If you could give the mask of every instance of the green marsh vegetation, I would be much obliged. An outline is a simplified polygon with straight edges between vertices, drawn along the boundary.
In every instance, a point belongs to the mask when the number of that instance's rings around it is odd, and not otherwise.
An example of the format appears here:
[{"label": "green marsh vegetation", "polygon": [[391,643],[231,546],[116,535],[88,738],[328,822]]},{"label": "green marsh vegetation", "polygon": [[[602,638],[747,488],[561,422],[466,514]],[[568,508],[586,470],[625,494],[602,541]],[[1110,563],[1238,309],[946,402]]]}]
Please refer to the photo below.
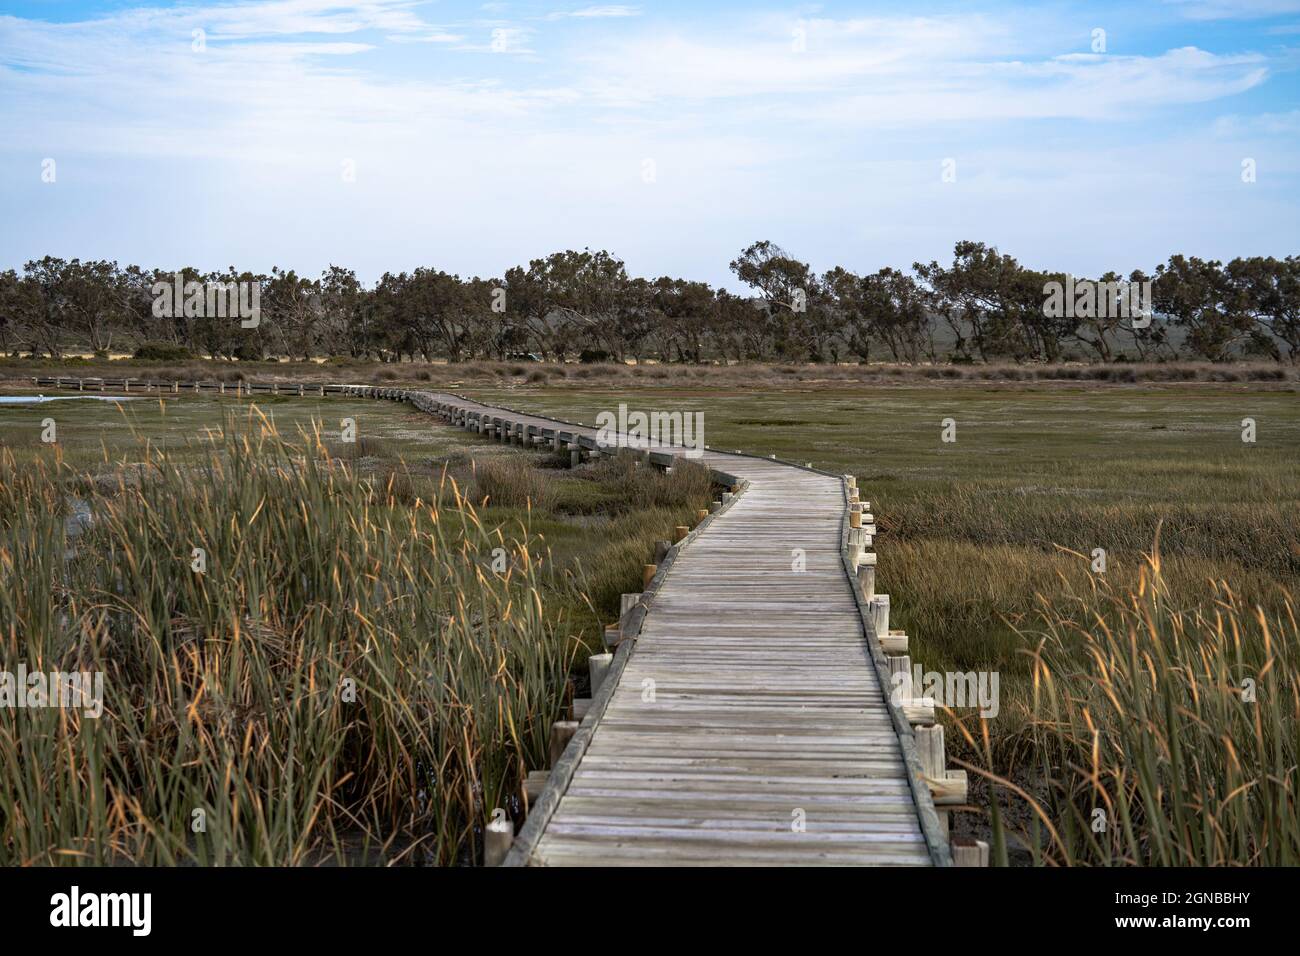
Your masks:
[{"label": "green marsh vegetation", "polygon": [[[622,401],[639,408],[704,412],[709,445],[808,462],[834,473],[854,473],[877,518],[878,590],[892,596],[891,622],[911,635],[911,657],[930,671],[998,671],[1001,712],[988,722],[968,708],[945,713],[949,754],[971,767],[973,802],[996,819],[960,814],[955,830],[997,836],[1000,852],[1022,847],[1020,860],[1054,864],[1295,863],[1300,854],[1296,792],[1300,785],[1300,676],[1294,607],[1300,576],[1300,404],[1293,389],[1242,385],[843,387],[833,383],[810,389],[546,389],[473,392],[580,421]],[[945,418],[956,421],[956,443],[940,441]],[[1244,418],[1255,420],[1256,442],[1241,441]],[[1108,830],[1091,830],[1095,809],[1106,811]],[[1105,550],[1105,573],[1094,572],[1095,549]]]},{"label": "green marsh vegetation", "polygon": [[[6,667],[104,674],[104,714],[98,720],[73,709],[0,709],[0,857],[6,864],[155,863],[310,865],[324,863],[458,864],[477,861],[480,829],[497,806],[515,814],[525,772],[546,766],[549,725],[565,713],[585,654],[617,609],[619,592],[635,589],[646,553],[710,491],[692,471],[628,476],[619,462],[535,481],[525,470],[547,464],[542,456],[486,445],[458,446],[425,415],[374,403],[331,403],[328,431],[290,400],[253,405],[197,400],[110,405],[77,402],[5,408],[0,483],[0,644]],[[658,482],[660,506],[642,509],[630,495],[632,481]],[[337,422],[354,416],[363,440],[341,454]],[[58,444],[39,445],[39,421],[50,414],[60,423]],[[546,492],[537,503],[511,482]]]}]

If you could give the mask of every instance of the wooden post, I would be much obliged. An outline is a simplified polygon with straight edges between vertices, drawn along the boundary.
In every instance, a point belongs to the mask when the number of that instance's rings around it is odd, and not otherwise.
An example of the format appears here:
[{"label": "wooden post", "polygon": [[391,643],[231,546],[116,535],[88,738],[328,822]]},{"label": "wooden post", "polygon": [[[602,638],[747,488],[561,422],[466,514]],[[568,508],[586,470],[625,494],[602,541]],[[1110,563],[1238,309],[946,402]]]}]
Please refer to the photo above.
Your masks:
[{"label": "wooden post", "polygon": [[570,450],[570,467],[575,468],[579,467],[581,460],[581,452],[579,447],[575,443]]},{"label": "wooden post", "polygon": [[676,526],[674,530],[674,536],[673,540],[675,544],[681,542],[688,536],[690,529],[686,526]]},{"label": "wooden post", "polygon": [[224,395],[225,393],[225,384],[224,379],[218,383],[219,394]]},{"label": "wooden post", "polygon": [[650,584],[658,570],[658,566],[654,564],[647,564],[643,566],[643,589],[648,589]]},{"label": "wooden post", "polygon": [[904,716],[912,726],[935,723],[935,704],[933,698],[913,698],[901,700],[901,707]]},{"label": "wooden post", "polygon": [[888,594],[876,594],[870,605],[872,618],[877,639],[882,639],[889,634],[889,619],[890,599]]},{"label": "wooden post", "polygon": [[489,821],[484,829],[484,866],[493,867],[499,866],[504,860],[513,842],[514,834],[514,823],[507,816]]},{"label": "wooden post", "polygon": [[637,605],[642,596],[642,593],[623,593],[621,597],[620,618],[624,616]]},{"label": "wooden post", "polygon": [[588,662],[590,679],[590,688],[593,699],[603,683],[611,665],[613,655],[609,653],[590,655]]},{"label": "wooden post", "polygon": [[937,807],[962,805],[967,803],[969,785],[967,773],[963,770],[945,770],[939,779],[927,779],[927,784],[930,790],[933,801]]},{"label": "wooden post", "polygon": [[915,741],[923,772],[928,779],[942,779],[946,769],[946,763],[944,743],[944,733],[942,725],[922,726],[914,728]]},{"label": "wooden post", "polygon": [[949,811],[938,808],[945,804],[950,805],[966,799],[964,773],[959,787],[955,785],[958,781],[948,779],[944,746],[944,733],[942,725],[920,725],[913,729],[915,744],[927,786],[936,805],[936,812],[942,828],[946,833],[950,823]]},{"label": "wooden post", "polygon": [[884,637],[879,639],[882,651],[887,655],[904,655],[908,653],[909,645],[908,637],[905,631],[899,630],[892,630]]},{"label": "wooden post", "polygon": [[875,596],[876,555],[872,553],[862,554],[857,567],[857,577],[861,595],[864,601],[870,602]]},{"label": "wooden post", "polygon": [[654,563],[657,565],[663,563],[671,547],[671,543],[667,540],[661,539],[656,542],[654,554]]},{"label": "wooden post", "polygon": [[575,721],[557,721],[552,725],[549,742],[549,750],[550,764],[552,768],[557,765],[564,750],[580,725]]},{"label": "wooden post", "polygon": [[705,509],[701,509],[696,511],[696,518],[697,524],[702,521],[708,516],[709,512]]},{"label": "wooden post", "polygon": [[603,630],[603,642],[607,648],[616,648],[621,641],[622,637],[621,626],[618,624],[606,625]]},{"label": "wooden post", "polygon": [[913,698],[914,692],[912,677],[912,662],[909,655],[900,655],[887,658],[890,670],[891,694],[897,694],[899,698],[905,700]]},{"label": "wooden post", "polygon": [[974,840],[968,837],[954,838],[951,846],[954,866],[961,867],[989,867],[989,845],[983,841]]},{"label": "wooden post", "polygon": [[529,771],[523,785],[523,791],[526,809],[531,807],[539,799],[549,777],[549,771]]},{"label": "wooden post", "polygon": [[319,396],[323,398],[325,395],[325,387],[323,383],[319,387]]}]

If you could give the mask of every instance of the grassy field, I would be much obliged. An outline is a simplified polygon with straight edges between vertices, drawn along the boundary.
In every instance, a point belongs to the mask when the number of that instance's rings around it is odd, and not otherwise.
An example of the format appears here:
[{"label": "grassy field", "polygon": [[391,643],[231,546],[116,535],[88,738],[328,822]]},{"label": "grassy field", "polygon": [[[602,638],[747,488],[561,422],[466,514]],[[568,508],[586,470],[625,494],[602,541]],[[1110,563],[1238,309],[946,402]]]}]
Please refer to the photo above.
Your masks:
[{"label": "grassy field", "polygon": [[[762,381],[702,387],[672,379],[604,385],[570,378],[530,381],[522,375],[498,385],[465,383],[471,397],[590,423],[622,402],[641,411],[702,411],[709,445],[809,462],[833,473],[854,473],[877,518],[880,591],[892,594],[893,623],[911,634],[913,659],[936,671],[996,671],[1000,676],[1000,713],[981,722],[970,709],[948,712],[949,753],[997,783],[973,787],[975,802],[1029,846],[1045,848],[1039,862],[1146,863],[1294,862],[1300,850],[1296,821],[1298,691],[1293,607],[1300,576],[1300,408],[1293,384],[1196,383],[1192,384],[846,384],[831,377],[781,388]],[[354,465],[392,488],[400,471],[403,497],[427,493],[444,467],[452,470],[494,523],[531,528],[559,555],[558,567],[600,569],[578,589],[593,597],[594,611],[569,603],[579,631],[591,637],[601,617],[612,618],[620,590],[636,590],[635,572],[674,511],[636,507],[659,492],[639,484],[646,477],[610,464],[582,476],[549,466],[548,459],[430,426],[424,416],[396,405],[283,398],[258,401],[284,430],[324,418],[324,439],[334,443],[340,418],[352,416],[369,445]],[[214,411],[182,402],[135,402],[127,412],[136,430],[162,438],[212,428]],[[105,435],[128,435],[120,410],[95,407],[60,436],[70,455],[94,461]],[[34,445],[47,407],[0,410],[0,442],[33,461],[51,453]],[[1090,832],[1087,814],[1099,804],[1126,824],[1105,841]],[[1270,705],[1266,718],[1242,704],[1247,677]],[[988,835],[991,821],[973,814],[957,826]],[[1105,550],[1105,573],[1093,570],[1096,549]],[[1255,442],[1241,440],[1247,418],[1254,422]]]},{"label": "grassy field", "polygon": [[[360,475],[386,483],[393,480],[403,502],[448,500],[449,477],[477,504],[482,521],[495,526],[526,527],[550,548],[557,562],[580,577],[595,609],[575,608],[585,640],[599,641],[597,618],[616,619],[621,592],[636,590],[646,554],[709,500],[697,474],[693,489],[653,488],[654,474],[638,475],[611,461],[569,472],[567,458],[555,460],[432,423],[429,416],[410,407],[359,399],[257,395],[256,399],[183,395],[109,401],[91,400],[60,401],[31,405],[0,405],[0,449],[8,449],[19,466],[52,460],[56,454],[69,467],[112,476],[139,463],[151,452],[163,452],[175,463],[203,461],[227,426],[260,433],[270,429],[290,440],[318,437],[334,456],[350,461]],[[42,443],[43,420],[54,419],[58,445]],[[344,419],[354,423],[356,442],[341,442]],[[36,394],[31,390],[9,389],[6,395]]]},{"label": "grassy field", "polygon": [[[573,387],[470,389],[474,397],[588,422],[625,401],[633,410],[702,411],[710,447],[769,454],[856,476],[877,523],[878,590],[892,595],[891,622],[912,636],[911,657],[929,671],[998,673],[1001,711],[988,721],[968,707],[945,712],[950,754],[977,774],[972,792],[978,813],[957,817],[956,831],[994,839],[996,859],[1059,863],[1201,865],[1300,862],[1296,791],[1300,784],[1300,674],[1294,606],[1300,578],[1300,408],[1295,389],[1216,384],[1172,386],[977,385],[854,387],[827,382],[803,388],[593,390]],[[1100,808],[1115,825],[1098,836],[1089,817]],[[1243,419],[1253,419],[1255,442],[1243,441]],[[1104,573],[1094,571],[1097,548],[1105,551]]]},{"label": "grassy field", "polygon": [[[891,594],[899,623],[913,635],[920,659],[938,669],[999,669],[1014,679],[1028,674],[1028,664],[1013,628],[1035,609],[1036,595],[1050,596],[1089,578],[1093,549],[1105,549],[1107,579],[1119,586],[1134,582],[1159,530],[1164,573],[1177,600],[1190,604],[1209,601],[1211,580],[1227,580],[1247,603],[1277,608],[1300,581],[1300,407],[1295,392],[1201,385],[1182,388],[985,387],[869,388],[762,392],[538,389],[471,390],[472,396],[591,423],[598,411],[626,402],[632,409],[704,411],[705,441],[713,447],[776,455],[837,473],[854,473],[878,520],[879,589]],[[1256,420],[1256,442],[1243,443],[1241,421]],[[956,442],[942,442],[943,420],[954,420]]]}]

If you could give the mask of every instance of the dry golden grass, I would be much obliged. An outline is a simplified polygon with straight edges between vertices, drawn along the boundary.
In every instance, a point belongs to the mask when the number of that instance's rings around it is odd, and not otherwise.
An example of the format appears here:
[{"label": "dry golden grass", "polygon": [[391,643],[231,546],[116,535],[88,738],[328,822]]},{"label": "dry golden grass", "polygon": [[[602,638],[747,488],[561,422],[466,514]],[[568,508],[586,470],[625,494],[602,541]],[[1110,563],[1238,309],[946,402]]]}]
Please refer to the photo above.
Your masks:
[{"label": "dry golden grass", "polygon": [[990,780],[994,857],[1007,860],[1004,809],[1018,803],[1029,824],[1016,834],[1037,863],[1050,865],[1169,866],[1296,865],[1300,860],[1300,733],[1300,632],[1291,602],[1268,614],[1221,582],[1211,584],[1211,603],[1188,610],[1172,599],[1158,552],[1150,557],[1134,586],[1120,589],[1092,577],[1083,588],[1044,603],[1036,621],[1023,632],[1031,641],[1032,694],[1028,729],[1036,774],[1035,795],[988,769],[996,763],[987,725],[962,724],[968,747],[980,755],[966,766]]},{"label": "dry golden grass", "polygon": [[[106,491],[60,462],[19,468],[10,453],[0,453],[0,657],[39,669],[103,673],[105,714],[97,720],[71,709],[0,709],[0,864],[308,864],[322,862],[472,862],[479,852],[478,831],[496,807],[514,813],[522,775],[545,764],[548,728],[561,714],[576,643],[566,621],[541,600],[570,586],[552,576],[543,545],[522,526],[512,531],[484,524],[472,503],[450,490],[451,506],[425,502],[403,509],[380,487],[315,448],[284,442],[268,428],[242,435],[233,424],[200,467],[154,454],[140,482]],[[66,489],[83,494],[94,519],[67,562]],[[192,571],[193,548],[205,551],[206,569]]]}]

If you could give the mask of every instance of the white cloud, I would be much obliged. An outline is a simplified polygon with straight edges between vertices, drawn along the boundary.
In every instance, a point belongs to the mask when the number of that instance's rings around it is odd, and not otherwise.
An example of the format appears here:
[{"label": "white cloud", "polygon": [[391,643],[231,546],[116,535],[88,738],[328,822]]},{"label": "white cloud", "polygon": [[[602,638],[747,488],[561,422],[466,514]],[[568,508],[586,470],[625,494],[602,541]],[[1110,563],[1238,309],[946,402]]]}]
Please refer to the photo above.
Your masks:
[{"label": "white cloud", "polygon": [[228,37],[253,37],[287,34],[343,34],[372,29],[392,33],[418,32],[426,26],[413,9],[420,5],[417,0],[254,0],[248,2],[141,11],[160,22],[171,20],[191,21],[206,26],[210,33]]},{"label": "white cloud", "polygon": [[570,19],[590,19],[623,18],[639,16],[641,12],[639,8],[625,5],[596,5],[569,11],[559,11],[550,13],[545,18],[549,20]]},{"label": "white cloud", "polygon": [[927,125],[940,122],[1003,119],[1066,118],[1126,119],[1171,104],[1201,102],[1240,93],[1265,81],[1269,64],[1261,54],[1217,55],[1190,46],[1150,57],[1075,53],[1027,60],[998,55],[1010,45],[1005,26],[975,17],[894,20],[812,21],[800,23],[802,46],[792,45],[778,29],[732,39],[671,34],[623,40],[588,54],[593,94],[625,108],[662,102],[726,99],[764,100],[773,114],[840,125]]},{"label": "white cloud", "polygon": [[[1223,176],[1215,217],[1246,201],[1264,230],[1290,207],[1264,198],[1295,153],[1278,145],[1256,194],[1241,194],[1233,136],[1294,137],[1295,113],[1249,116],[1251,101],[1233,100],[1233,116],[1171,133],[1173,108],[1251,93],[1270,76],[1277,59],[1185,47],[1142,55],[1060,54],[1078,30],[1017,17],[769,17],[712,23],[641,19],[630,32],[607,7],[583,7],[547,21],[423,19],[427,3],[275,0],[117,12],[85,23],[48,23],[0,16],[0,163],[25,164],[30,156],[60,158],[58,196],[100,176],[93,202],[103,218],[76,211],[0,240],[12,257],[75,251],[141,260],[226,263],[268,257],[309,270],[333,258],[376,273],[432,260],[464,272],[487,272],[566,244],[606,246],[626,257],[632,271],[681,273],[726,282],[725,263],[744,243],[768,234],[825,268],[847,241],[846,265],[879,265],[943,255],[957,237],[1003,242],[1011,254],[1078,255],[1060,264],[1083,273],[1108,250],[1085,250],[1102,232],[1062,231],[1050,208],[1080,202],[1080,220],[1097,231],[1120,214],[1123,240],[1135,250],[1175,227],[1191,236],[1213,235],[1214,217],[1180,198]],[[133,215],[170,204],[201,210],[204,228],[146,231],[145,247],[117,248]],[[942,192],[937,163],[945,155],[959,159],[958,188]],[[6,211],[24,187],[10,177],[0,187]],[[83,245],[64,249],[53,224],[62,222]],[[357,183],[340,184],[341,160],[356,161]],[[491,49],[494,28],[506,57],[462,56]],[[207,30],[207,50],[192,51],[190,30]],[[656,183],[640,180],[645,157],[656,161]],[[1089,120],[1062,131],[1054,120]]]},{"label": "white cloud", "polygon": [[1219,137],[1270,136],[1284,136],[1300,134],[1300,109],[1282,113],[1265,113],[1247,116],[1237,115],[1227,115],[1218,118],[1212,126],[1214,134]]}]

